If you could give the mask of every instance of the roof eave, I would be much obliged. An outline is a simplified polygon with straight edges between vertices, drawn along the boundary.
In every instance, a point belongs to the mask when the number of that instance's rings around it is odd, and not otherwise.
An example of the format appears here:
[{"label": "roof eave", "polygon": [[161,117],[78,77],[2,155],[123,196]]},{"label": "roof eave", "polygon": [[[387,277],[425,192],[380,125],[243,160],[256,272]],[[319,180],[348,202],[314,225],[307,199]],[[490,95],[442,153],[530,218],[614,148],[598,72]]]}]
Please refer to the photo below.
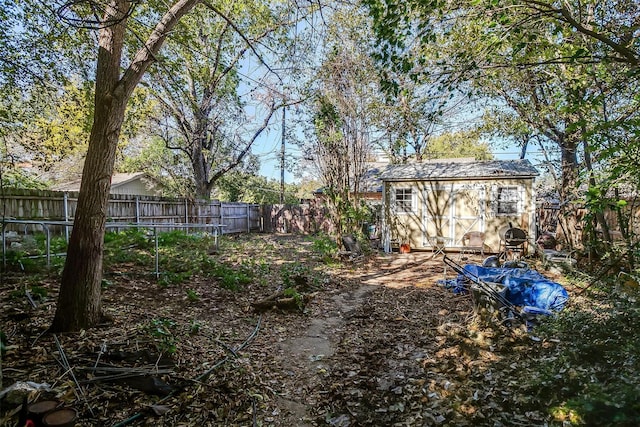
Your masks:
[{"label": "roof eave", "polygon": [[401,182],[418,181],[459,181],[482,180],[512,179],[535,179],[539,174],[533,175],[490,175],[484,176],[462,177],[430,177],[426,178],[422,177],[391,178],[381,178],[382,182],[403,181]]}]

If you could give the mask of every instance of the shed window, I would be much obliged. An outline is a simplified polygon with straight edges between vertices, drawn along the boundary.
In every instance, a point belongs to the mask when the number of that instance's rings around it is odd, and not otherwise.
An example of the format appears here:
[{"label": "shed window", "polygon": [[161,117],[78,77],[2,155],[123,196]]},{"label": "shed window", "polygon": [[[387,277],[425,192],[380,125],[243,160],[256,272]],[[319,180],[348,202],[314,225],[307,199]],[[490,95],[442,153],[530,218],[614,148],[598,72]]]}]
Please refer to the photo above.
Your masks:
[{"label": "shed window", "polygon": [[395,192],[395,196],[396,212],[413,212],[413,196],[411,188],[397,188]]},{"label": "shed window", "polygon": [[498,187],[497,192],[497,214],[517,214],[518,212],[519,192],[517,187]]}]

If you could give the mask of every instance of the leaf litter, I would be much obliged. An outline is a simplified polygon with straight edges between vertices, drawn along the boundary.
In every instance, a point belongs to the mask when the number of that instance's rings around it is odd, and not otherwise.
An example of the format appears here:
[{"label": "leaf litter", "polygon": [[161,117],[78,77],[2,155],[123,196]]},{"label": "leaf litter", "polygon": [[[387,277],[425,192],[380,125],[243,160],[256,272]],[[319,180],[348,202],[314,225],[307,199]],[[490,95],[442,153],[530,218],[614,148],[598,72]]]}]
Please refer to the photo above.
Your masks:
[{"label": "leaf litter", "polygon": [[[141,274],[120,274],[109,278],[109,285],[103,292],[103,308],[111,320],[91,330],[53,336],[46,331],[53,317],[57,285],[55,278],[41,284],[50,294],[35,307],[11,293],[23,286],[20,274],[5,278],[0,294],[2,331],[8,338],[1,365],[3,388],[22,381],[51,384],[51,391],[39,390],[29,394],[32,401],[52,398],[78,410],[81,426],[130,425],[180,426],[437,426],[590,425],[580,398],[598,383],[605,395],[615,380],[637,391],[637,351],[632,344],[626,357],[612,353],[607,346],[621,341],[614,322],[606,335],[592,335],[586,320],[627,322],[630,326],[622,331],[631,344],[639,342],[632,326],[640,315],[626,305],[605,311],[594,308],[591,314],[575,307],[593,307],[594,297],[573,295],[566,317],[575,317],[570,330],[531,334],[523,328],[508,328],[474,317],[470,296],[454,295],[435,283],[443,277],[443,264],[428,253],[370,255],[360,263],[327,264],[311,250],[309,240],[303,237],[254,235],[228,237],[227,253],[212,254],[233,265],[251,263],[258,272],[252,282],[230,291],[212,277],[196,275],[183,284],[163,286]],[[298,309],[254,310],[255,303],[283,291],[283,268],[308,277],[305,295],[314,294]],[[599,425],[635,425],[637,402],[616,402],[614,397],[599,401]],[[4,400],[0,409],[0,425],[12,425],[20,407]],[[574,335],[576,328],[582,328],[587,342]]]}]

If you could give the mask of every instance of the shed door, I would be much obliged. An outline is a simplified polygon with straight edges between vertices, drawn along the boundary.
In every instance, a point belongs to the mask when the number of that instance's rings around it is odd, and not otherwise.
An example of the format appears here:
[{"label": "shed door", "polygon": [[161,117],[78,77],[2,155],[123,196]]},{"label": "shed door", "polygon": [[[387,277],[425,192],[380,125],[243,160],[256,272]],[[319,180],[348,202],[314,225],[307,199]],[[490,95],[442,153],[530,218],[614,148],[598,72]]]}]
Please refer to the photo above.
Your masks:
[{"label": "shed door", "polygon": [[451,187],[446,187],[437,185],[433,185],[425,189],[423,215],[423,245],[428,248],[431,244],[430,238],[440,236],[448,238],[452,237],[452,211],[453,205],[451,202],[452,191]]},{"label": "shed door", "polygon": [[476,185],[462,185],[455,188],[452,199],[453,207],[453,216],[452,225],[455,242],[454,246],[460,246],[462,237],[467,231],[485,231],[485,224],[484,220],[485,216],[486,196],[486,192],[484,186]]},{"label": "shed door", "polygon": [[452,239],[448,246],[460,247],[462,236],[469,231],[485,231],[485,202],[486,192],[483,185],[463,185],[437,186],[431,185],[425,189],[423,216],[423,245],[430,246],[430,238],[440,236]]}]

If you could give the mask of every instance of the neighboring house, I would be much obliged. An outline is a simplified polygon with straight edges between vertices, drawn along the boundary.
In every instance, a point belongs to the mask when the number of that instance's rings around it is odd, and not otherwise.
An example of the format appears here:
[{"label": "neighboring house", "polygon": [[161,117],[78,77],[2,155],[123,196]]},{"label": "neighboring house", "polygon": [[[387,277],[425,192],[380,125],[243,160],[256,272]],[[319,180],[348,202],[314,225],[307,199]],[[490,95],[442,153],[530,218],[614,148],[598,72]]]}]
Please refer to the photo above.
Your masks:
[{"label": "neighboring house", "polygon": [[469,231],[485,232],[487,251],[496,252],[500,251],[501,235],[510,225],[525,230],[531,238],[535,238],[535,197],[533,183],[539,173],[528,160],[508,160],[476,161],[468,159],[451,159],[399,165],[388,165],[380,175],[383,185],[383,248],[390,253],[392,245],[407,243],[414,249],[428,249],[445,244],[448,248],[461,248],[463,235]]},{"label": "neighboring house", "polygon": [[[369,162],[367,165],[367,169],[360,181],[359,185],[358,198],[367,202],[374,204],[380,204],[382,200],[382,182],[379,177],[381,173],[389,163],[387,162]],[[324,197],[324,186],[314,191],[314,197],[319,198]]]},{"label": "neighboring house", "polygon": [[380,175],[390,163],[386,162],[371,162],[367,164],[367,170],[362,178],[360,185],[360,198],[373,203],[381,203],[382,199],[382,193],[383,187]]},{"label": "neighboring house", "polygon": [[[143,172],[135,173],[116,173],[112,176],[110,194],[122,194],[148,196],[157,196],[161,195],[161,189]],[[61,184],[54,187],[55,191],[78,192],[80,189],[80,180]]]}]

